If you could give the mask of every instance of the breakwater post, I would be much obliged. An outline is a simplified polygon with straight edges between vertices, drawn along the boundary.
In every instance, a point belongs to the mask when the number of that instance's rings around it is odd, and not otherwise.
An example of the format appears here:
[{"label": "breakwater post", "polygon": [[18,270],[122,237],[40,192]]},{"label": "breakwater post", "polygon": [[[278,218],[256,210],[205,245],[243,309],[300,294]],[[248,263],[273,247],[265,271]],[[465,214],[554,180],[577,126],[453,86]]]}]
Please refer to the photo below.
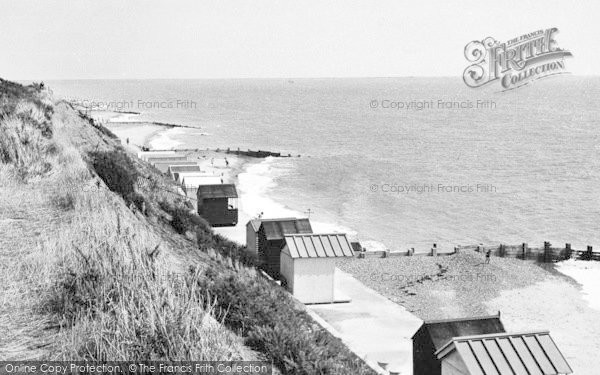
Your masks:
[{"label": "breakwater post", "polygon": [[544,243],[543,258],[543,262],[546,263],[548,262],[548,259],[550,259],[550,249],[551,245],[550,242],[545,241]]}]

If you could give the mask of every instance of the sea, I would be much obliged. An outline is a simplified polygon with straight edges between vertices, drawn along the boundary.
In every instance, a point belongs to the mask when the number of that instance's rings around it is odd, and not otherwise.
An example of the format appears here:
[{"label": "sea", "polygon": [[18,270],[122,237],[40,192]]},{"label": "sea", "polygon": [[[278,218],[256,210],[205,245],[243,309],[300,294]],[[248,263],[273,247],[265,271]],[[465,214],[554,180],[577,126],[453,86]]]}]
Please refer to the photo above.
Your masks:
[{"label": "sea", "polygon": [[46,82],[58,97],[130,113],[129,120],[171,123],[194,127],[173,129],[161,134],[180,147],[278,151],[291,157],[269,158],[248,164],[239,176],[240,208],[249,217],[309,216],[318,231],[345,232],[371,249],[428,251],[435,242],[441,249],[464,245],[498,243],[540,245],[546,240],[557,246],[571,243],[574,248],[600,245],[600,78],[562,75],[536,81],[516,90],[503,91],[497,82],[476,90],[466,86],[460,78],[367,78],[194,80],[83,80]]}]

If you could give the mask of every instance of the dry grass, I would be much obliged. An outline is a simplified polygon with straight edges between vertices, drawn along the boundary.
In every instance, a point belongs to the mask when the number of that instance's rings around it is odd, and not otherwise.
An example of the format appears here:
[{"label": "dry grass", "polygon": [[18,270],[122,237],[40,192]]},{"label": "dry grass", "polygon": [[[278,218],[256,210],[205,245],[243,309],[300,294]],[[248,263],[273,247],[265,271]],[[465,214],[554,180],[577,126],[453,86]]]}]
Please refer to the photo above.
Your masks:
[{"label": "dry grass", "polygon": [[[172,360],[244,360],[241,339],[226,329],[211,316],[211,298],[196,290],[199,274],[187,274],[173,266],[170,258],[172,250],[160,240],[144,217],[133,213],[88,168],[79,151],[70,141],[76,119],[65,116],[55,119],[51,137],[42,134],[40,122],[45,120],[43,105],[38,108],[35,101],[12,105],[12,114],[5,111],[0,127],[0,141],[4,152],[0,165],[0,262],[0,360],[48,359],[127,360],[165,359]],[[42,96],[37,102],[43,103],[49,99]]]}]

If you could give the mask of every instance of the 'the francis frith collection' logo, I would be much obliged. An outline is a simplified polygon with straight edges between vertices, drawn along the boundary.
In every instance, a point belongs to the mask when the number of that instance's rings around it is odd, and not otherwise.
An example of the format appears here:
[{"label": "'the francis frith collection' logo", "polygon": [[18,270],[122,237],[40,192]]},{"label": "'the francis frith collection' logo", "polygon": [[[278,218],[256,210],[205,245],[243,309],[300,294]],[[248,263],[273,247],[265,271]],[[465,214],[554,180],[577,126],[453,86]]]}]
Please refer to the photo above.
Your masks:
[{"label": "'the francis frith collection' logo", "polygon": [[498,80],[504,91],[523,86],[535,80],[553,75],[566,73],[564,58],[572,56],[570,51],[559,48],[555,39],[558,29],[553,27],[545,30],[539,30],[511,39],[503,44],[491,37],[486,38],[481,41],[473,41],[466,45],[464,53],[467,60],[473,64],[466,68],[463,74],[463,80],[468,86],[476,88]]}]

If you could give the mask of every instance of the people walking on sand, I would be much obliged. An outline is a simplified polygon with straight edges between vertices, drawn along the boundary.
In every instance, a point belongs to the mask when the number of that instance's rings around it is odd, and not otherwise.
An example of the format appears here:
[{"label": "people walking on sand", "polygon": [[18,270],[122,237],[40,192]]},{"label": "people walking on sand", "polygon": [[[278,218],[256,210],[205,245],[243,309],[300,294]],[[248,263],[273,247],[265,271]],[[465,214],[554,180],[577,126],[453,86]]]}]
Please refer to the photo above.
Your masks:
[{"label": "people walking on sand", "polygon": [[490,262],[491,253],[491,249],[488,249],[486,252],[485,258],[486,256],[485,263],[485,264],[489,264]]},{"label": "people walking on sand", "polygon": [[126,140],[127,145],[129,145],[130,141],[129,142],[129,137],[127,137]]},{"label": "people walking on sand", "polygon": [[225,157],[226,168],[227,167],[229,166],[229,162],[227,158]]}]

